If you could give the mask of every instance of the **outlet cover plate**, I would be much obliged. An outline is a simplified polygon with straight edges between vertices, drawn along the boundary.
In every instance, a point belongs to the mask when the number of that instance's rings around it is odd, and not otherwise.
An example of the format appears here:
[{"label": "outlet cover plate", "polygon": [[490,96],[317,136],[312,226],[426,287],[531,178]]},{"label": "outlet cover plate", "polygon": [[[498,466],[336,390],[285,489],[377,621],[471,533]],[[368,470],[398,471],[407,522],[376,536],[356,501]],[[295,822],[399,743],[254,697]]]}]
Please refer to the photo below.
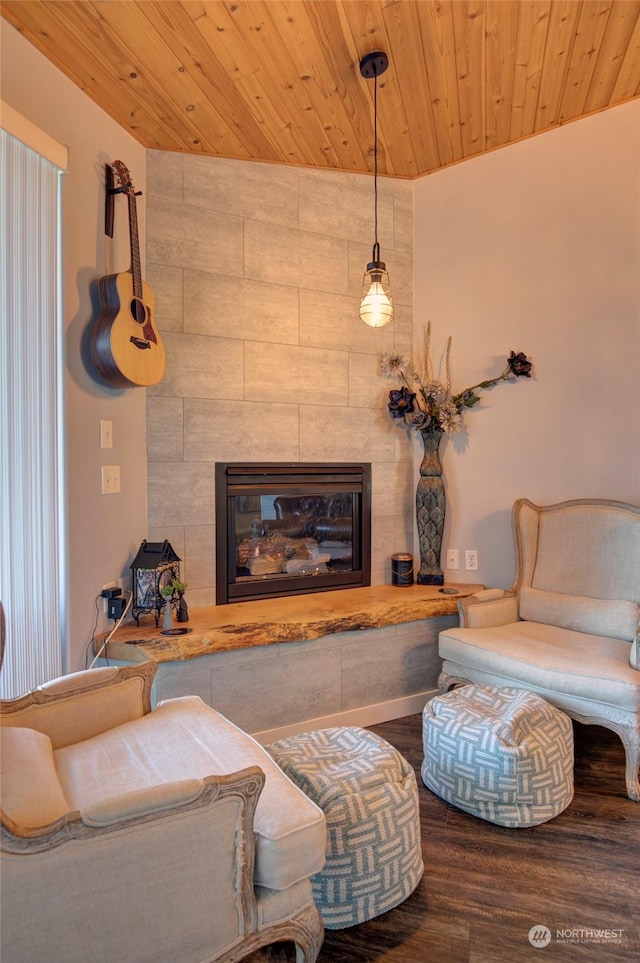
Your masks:
[{"label": "outlet cover plate", "polygon": [[120,465],[115,466],[101,466],[102,490],[103,495],[119,493],[121,489],[120,484]]}]

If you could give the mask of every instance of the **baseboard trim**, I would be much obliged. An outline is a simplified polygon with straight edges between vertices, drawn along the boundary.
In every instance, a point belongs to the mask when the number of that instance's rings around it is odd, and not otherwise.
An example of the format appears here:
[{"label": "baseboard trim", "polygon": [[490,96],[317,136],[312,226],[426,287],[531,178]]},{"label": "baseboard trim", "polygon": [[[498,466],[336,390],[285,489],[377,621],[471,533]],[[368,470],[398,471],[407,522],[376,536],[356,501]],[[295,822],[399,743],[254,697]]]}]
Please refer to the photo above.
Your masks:
[{"label": "baseboard trim", "polygon": [[253,737],[261,744],[266,745],[281,739],[306,731],[342,726],[358,726],[365,727],[422,712],[425,703],[438,694],[438,689],[434,689],[397,699],[356,708],[329,715],[301,721],[297,723],[252,733]]}]

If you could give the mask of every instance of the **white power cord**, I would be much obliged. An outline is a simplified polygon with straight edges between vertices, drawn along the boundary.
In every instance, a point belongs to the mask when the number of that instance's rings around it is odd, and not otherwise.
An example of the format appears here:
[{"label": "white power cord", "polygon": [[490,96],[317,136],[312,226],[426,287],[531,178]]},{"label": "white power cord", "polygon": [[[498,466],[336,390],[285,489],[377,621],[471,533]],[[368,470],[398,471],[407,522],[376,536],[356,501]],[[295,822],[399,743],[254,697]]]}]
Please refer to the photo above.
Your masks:
[{"label": "white power cord", "polygon": [[112,637],[122,623],[131,605],[133,597],[133,593],[128,591],[128,598],[123,612],[110,632],[103,642],[100,649],[89,666],[89,669],[93,668],[98,659],[101,657]]}]

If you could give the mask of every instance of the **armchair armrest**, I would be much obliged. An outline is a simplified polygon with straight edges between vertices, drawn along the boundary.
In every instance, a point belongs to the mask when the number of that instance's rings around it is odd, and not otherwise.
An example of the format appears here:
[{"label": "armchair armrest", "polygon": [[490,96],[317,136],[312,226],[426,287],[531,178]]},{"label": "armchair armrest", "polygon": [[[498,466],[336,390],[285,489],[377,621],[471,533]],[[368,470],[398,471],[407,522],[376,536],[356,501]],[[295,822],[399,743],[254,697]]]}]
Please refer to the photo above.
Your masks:
[{"label": "armchair armrest", "polygon": [[[223,788],[250,803],[250,824],[252,828],[256,802],[265,784],[265,775],[259,767],[253,766],[225,776],[219,775],[175,781],[107,797],[80,810],[80,816],[84,825],[96,828],[119,825],[124,821],[184,807],[188,808],[201,798],[200,805],[207,804],[215,799]],[[213,786],[215,790],[205,793],[206,786]]]},{"label": "armchair armrest", "polygon": [[156,670],[155,663],[148,662],[126,667],[108,667],[88,670],[68,675],[47,683],[16,699],[0,701],[0,725],[33,729],[50,737],[54,750],[83,741],[117,726],[141,717],[151,710],[151,689]]},{"label": "armchair armrest", "polygon": [[501,626],[519,620],[519,604],[517,595],[512,594],[500,589],[488,589],[457,601],[461,627],[472,628],[488,628]]}]

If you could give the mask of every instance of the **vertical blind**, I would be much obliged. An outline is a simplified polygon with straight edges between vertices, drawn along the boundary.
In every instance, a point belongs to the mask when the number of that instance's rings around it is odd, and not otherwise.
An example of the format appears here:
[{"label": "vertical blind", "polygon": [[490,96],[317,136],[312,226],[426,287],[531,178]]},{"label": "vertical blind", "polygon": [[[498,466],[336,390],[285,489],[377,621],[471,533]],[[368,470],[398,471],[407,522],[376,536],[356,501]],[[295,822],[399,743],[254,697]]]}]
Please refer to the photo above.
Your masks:
[{"label": "vertical blind", "polygon": [[62,673],[62,627],[64,620],[62,398],[62,341],[60,272],[60,214],[61,168],[1,129],[0,226],[1,274],[0,363],[0,597],[6,613],[6,645],[0,677],[0,697],[11,698]]}]

